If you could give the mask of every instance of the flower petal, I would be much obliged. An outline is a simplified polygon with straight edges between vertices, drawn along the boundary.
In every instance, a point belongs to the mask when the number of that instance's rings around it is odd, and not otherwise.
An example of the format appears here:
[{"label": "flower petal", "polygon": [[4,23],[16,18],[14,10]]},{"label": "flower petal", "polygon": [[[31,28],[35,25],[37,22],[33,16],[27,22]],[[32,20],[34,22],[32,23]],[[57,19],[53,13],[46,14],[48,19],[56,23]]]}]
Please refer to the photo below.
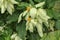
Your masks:
[{"label": "flower petal", "polygon": [[14,0],[10,0],[12,4],[17,4],[19,3]]},{"label": "flower petal", "polygon": [[37,11],[37,9],[35,8],[31,8],[30,10],[30,14],[31,18],[35,18]]},{"label": "flower petal", "polygon": [[47,15],[45,10],[43,9],[39,9],[38,12],[38,14],[43,21],[46,21],[51,18]]},{"label": "flower petal", "polygon": [[26,15],[28,11],[24,11],[23,14],[24,17]]},{"label": "flower petal", "polygon": [[29,31],[32,32],[33,32],[33,27],[34,27],[32,23],[29,23]]},{"label": "flower petal", "polygon": [[16,35],[15,40],[23,40],[18,36],[17,37]]},{"label": "flower petal", "polygon": [[4,3],[5,8],[7,8],[8,4],[9,5],[7,1],[5,0]]},{"label": "flower petal", "polygon": [[16,33],[12,35],[11,38],[12,39],[13,39],[18,35]]},{"label": "flower petal", "polygon": [[29,30],[29,21],[27,21],[26,24],[26,31]]},{"label": "flower petal", "polygon": [[29,13],[27,13],[26,17],[25,15],[25,20],[27,20],[29,16]]},{"label": "flower petal", "polygon": [[43,37],[42,25],[43,24],[37,24],[36,26],[38,33],[40,37]]},{"label": "flower petal", "polygon": [[41,7],[46,3],[44,2],[40,2],[40,3],[35,5],[36,9],[37,7]]},{"label": "flower petal", "polygon": [[31,23],[35,26],[37,23],[34,19],[31,19]]},{"label": "flower petal", "polygon": [[18,24],[22,19],[22,14],[23,16],[22,12],[19,16],[18,20]]},{"label": "flower petal", "polygon": [[14,11],[14,7],[10,2],[7,7],[7,11],[8,11],[11,16],[13,11]]},{"label": "flower petal", "polygon": [[6,9],[4,5],[2,3],[1,8],[1,13],[3,14],[4,13]]}]

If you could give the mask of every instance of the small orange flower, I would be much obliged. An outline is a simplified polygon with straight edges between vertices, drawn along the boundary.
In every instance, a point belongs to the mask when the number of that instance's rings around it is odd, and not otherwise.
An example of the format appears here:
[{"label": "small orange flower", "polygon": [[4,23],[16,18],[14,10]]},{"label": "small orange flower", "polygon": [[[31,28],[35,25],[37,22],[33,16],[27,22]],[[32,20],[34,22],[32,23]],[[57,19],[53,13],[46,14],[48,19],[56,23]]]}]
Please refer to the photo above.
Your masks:
[{"label": "small orange flower", "polygon": [[32,18],[28,17],[27,21],[31,21],[31,19]]},{"label": "small orange flower", "polygon": [[26,7],[28,8],[25,10],[29,11],[30,9],[30,7]]}]

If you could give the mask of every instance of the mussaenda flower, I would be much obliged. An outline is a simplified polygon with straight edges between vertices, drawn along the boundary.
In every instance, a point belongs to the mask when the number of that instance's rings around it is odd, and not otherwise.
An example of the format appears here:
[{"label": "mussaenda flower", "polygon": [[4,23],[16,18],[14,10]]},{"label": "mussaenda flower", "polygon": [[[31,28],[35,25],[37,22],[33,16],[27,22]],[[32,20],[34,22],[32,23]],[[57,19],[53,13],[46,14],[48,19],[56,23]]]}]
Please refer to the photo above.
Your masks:
[{"label": "mussaenda flower", "polygon": [[[31,4],[30,7],[27,8],[29,9],[20,14],[18,20],[18,24],[22,19],[22,17],[25,17],[26,22],[27,20],[26,25],[26,30],[30,30],[28,31],[33,32],[34,27],[36,27],[39,35],[41,37],[43,37],[43,32],[42,27],[43,29],[42,23],[45,23],[46,26],[50,26],[48,24],[48,19],[50,19],[50,17],[46,14],[46,10],[41,8],[44,4],[46,2],[41,2],[41,3],[34,5],[37,7],[35,8],[36,7],[31,7]],[[37,9],[38,6],[40,8]],[[39,6],[39,5],[40,5],[41,6]]]},{"label": "mussaenda flower", "polygon": [[[33,32],[33,28],[36,27],[39,35],[41,36],[39,37],[43,37],[43,32],[42,27],[43,29],[42,23],[44,22],[47,27],[48,25],[48,19],[50,19],[50,17],[48,15],[47,17],[46,10],[40,8],[38,9],[35,8],[31,9],[29,13],[31,14],[24,19],[28,19],[25,21],[27,21],[26,26],[26,30],[30,30],[30,32]],[[36,9],[34,13],[33,10],[35,9]],[[30,19],[29,17],[30,15]]]},{"label": "mussaenda flower", "polygon": [[14,10],[14,4],[18,4],[19,3],[14,0],[0,0],[0,6],[2,15],[6,10],[10,13],[9,14],[13,15],[12,14],[12,13]]},{"label": "mussaenda flower", "polygon": [[[27,10],[26,10],[20,14],[18,19],[18,23],[23,19],[21,18],[25,16],[29,16],[29,15],[32,16],[34,14],[35,16],[37,9],[36,9],[37,8],[40,7],[42,7],[45,3],[46,2],[42,2],[35,5],[35,7],[36,7],[35,9],[33,6],[32,8],[32,5],[28,4],[31,5],[27,7]],[[32,14],[32,15],[31,15],[31,14]]]},{"label": "mussaenda flower", "polygon": [[11,40],[23,40],[16,34],[18,33],[14,33],[13,35],[12,33]]}]

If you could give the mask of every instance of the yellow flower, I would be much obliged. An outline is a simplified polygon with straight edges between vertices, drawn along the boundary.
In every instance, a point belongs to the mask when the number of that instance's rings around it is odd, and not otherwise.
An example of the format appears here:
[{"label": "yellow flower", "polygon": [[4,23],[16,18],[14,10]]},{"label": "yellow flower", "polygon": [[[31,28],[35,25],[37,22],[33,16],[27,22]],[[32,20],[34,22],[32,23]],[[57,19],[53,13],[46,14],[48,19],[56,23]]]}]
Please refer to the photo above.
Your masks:
[{"label": "yellow flower", "polygon": [[27,21],[31,21],[31,19],[32,18],[28,17]]},{"label": "yellow flower", "polygon": [[30,7],[26,7],[28,8],[25,10],[30,11]]}]

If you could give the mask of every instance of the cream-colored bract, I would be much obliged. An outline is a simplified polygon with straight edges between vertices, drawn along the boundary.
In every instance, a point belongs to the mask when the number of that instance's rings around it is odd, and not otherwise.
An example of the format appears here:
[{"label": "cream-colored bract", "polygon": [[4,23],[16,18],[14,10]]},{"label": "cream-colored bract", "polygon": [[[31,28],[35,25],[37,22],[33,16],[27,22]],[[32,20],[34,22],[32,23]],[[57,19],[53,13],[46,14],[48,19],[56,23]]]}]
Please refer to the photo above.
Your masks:
[{"label": "cream-colored bract", "polygon": [[[50,19],[50,17],[46,14],[46,10],[41,8],[42,6],[43,8],[43,6],[45,2],[41,2],[41,3],[35,5],[36,7],[41,7],[39,8],[38,9],[34,7],[31,7],[29,11],[25,11],[19,15],[18,22],[19,23],[22,19],[22,17],[26,17],[25,18],[26,22],[27,20],[26,25],[26,30],[30,30],[28,31],[33,32],[33,28],[36,27],[39,35],[41,37],[43,37],[43,32],[42,27],[43,29],[42,23],[44,22],[48,27],[48,19]],[[30,6],[31,6],[31,5],[30,4]],[[24,15],[25,16],[23,16],[23,15]]]},{"label": "cream-colored bract", "polygon": [[45,3],[46,2],[41,2],[35,5],[36,9],[38,7],[42,7]]},{"label": "cream-colored bract", "polygon": [[1,27],[0,25],[0,32],[3,32],[4,31],[4,27]]},{"label": "cream-colored bract", "polygon": [[19,3],[14,0],[0,0],[0,6],[2,15],[6,10],[8,11],[11,16],[12,14],[12,13],[14,10],[14,4],[18,4]]},{"label": "cream-colored bract", "polygon": [[35,18],[37,11],[37,9],[35,8],[31,8],[29,12],[31,17],[34,18]]},{"label": "cream-colored bract", "polygon": [[16,34],[18,33],[15,33],[11,35],[11,40],[23,40]]}]

